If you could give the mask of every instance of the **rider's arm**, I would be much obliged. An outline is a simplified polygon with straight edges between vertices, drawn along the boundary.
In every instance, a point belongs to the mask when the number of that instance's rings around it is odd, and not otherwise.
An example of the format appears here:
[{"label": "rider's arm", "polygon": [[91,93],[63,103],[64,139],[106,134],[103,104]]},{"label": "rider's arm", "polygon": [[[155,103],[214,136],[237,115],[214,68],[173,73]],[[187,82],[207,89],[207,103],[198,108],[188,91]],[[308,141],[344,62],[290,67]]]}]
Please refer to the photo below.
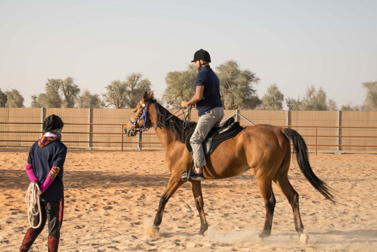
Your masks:
[{"label": "rider's arm", "polygon": [[181,107],[185,108],[191,105],[195,105],[196,103],[202,99],[204,91],[204,86],[196,86],[195,91],[195,93],[193,97],[188,101],[182,101],[181,106]]}]

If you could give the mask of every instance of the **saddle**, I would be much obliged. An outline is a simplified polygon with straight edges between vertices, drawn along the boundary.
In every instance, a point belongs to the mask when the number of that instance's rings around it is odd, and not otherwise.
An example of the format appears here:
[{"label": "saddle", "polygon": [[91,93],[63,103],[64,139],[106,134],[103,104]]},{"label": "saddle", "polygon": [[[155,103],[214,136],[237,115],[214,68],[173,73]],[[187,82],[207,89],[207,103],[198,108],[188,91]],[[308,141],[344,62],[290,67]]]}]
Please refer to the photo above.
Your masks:
[{"label": "saddle", "polygon": [[[218,127],[213,127],[213,128],[208,134],[204,142],[202,143],[205,157],[206,157],[210,156],[217,147],[224,141],[235,136],[241,131],[245,128],[240,126],[239,122],[234,122],[234,118],[232,117],[226,121],[222,126]],[[186,147],[191,154],[193,154],[192,149],[190,142],[190,139],[193,133],[192,131],[187,137],[185,143],[186,143]]]}]

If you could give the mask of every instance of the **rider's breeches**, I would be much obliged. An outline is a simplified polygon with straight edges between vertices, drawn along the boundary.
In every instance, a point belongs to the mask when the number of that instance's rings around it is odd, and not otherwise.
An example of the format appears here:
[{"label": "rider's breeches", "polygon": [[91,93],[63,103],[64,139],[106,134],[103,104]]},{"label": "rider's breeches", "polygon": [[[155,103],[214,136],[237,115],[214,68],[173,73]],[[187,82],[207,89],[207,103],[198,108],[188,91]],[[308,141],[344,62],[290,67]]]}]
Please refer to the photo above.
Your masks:
[{"label": "rider's breeches", "polygon": [[224,111],[222,107],[217,107],[212,110],[199,117],[197,125],[193,134],[190,139],[190,143],[192,148],[195,167],[203,167],[206,163],[202,143],[205,139],[212,128],[219,125],[221,121],[224,116]]}]

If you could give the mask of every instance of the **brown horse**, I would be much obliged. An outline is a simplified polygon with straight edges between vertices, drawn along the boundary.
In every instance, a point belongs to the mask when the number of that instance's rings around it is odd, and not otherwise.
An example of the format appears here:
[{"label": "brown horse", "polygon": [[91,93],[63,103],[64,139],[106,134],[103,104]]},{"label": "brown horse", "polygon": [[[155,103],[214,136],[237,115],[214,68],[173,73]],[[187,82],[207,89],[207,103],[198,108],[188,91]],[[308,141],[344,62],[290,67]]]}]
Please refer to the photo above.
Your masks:
[{"label": "brown horse", "polygon": [[[276,203],[272,187],[272,180],[276,183],[288,200],[293,210],[295,228],[300,236],[304,229],[301,219],[299,209],[299,196],[290,183],[288,177],[288,172],[291,160],[291,149],[290,140],[292,140],[300,169],[312,186],[328,199],[335,203],[328,187],[313,172],[308,160],[307,147],[303,138],[295,130],[288,128],[282,128],[269,125],[257,125],[245,128],[234,137],[221,143],[211,155],[206,159],[207,163],[203,170],[205,179],[219,179],[237,176],[250,169],[256,178],[260,191],[263,197],[266,213],[264,228],[259,237],[265,237],[270,235],[275,204]],[[166,109],[157,103],[152,94],[145,93],[136,107],[125,130],[128,136],[134,136],[137,132],[141,132],[154,127],[158,137],[165,150],[165,161],[171,174],[167,187],[160,200],[158,209],[153,224],[154,231],[158,233],[162,218],[164,208],[169,199],[181,185],[187,182],[180,177],[184,171],[189,169],[192,164],[193,158],[187,149],[184,143],[186,137],[195,127],[196,123],[186,123],[172,114]],[[201,223],[199,234],[204,234],[208,227],[204,211],[204,205],[201,186],[201,182],[191,182],[191,186]]]}]

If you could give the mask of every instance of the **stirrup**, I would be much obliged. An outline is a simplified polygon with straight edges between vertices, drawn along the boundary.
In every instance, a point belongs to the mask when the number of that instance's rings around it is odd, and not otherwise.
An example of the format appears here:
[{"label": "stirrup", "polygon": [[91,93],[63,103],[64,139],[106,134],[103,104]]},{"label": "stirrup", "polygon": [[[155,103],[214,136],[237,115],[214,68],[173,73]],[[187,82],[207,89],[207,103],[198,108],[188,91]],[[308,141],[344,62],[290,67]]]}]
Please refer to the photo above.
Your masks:
[{"label": "stirrup", "polygon": [[192,174],[191,175],[191,180],[194,181],[203,181],[204,179],[203,173],[196,174],[194,173]]},{"label": "stirrup", "polygon": [[191,165],[189,170],[186,170],[182,173],[181,178],[182,179],[188,181],[192,182],[191,181],[191,177],[193,173],[192,174],[192,169],[194,166],[194,162],[192,162],[192,165]]}]

